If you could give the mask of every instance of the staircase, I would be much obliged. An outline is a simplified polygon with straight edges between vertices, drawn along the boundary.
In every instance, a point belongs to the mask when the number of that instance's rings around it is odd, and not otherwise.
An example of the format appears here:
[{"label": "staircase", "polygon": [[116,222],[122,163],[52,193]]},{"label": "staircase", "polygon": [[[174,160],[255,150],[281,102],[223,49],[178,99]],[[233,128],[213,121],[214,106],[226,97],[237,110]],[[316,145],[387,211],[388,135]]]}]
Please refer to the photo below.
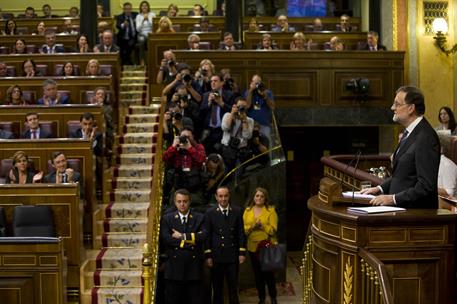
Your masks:
[{"label": "staircase", "polygon": [[81,269],[81,303],[103,304],[108,303],[137,304],[142,303],[142,247],[146,240],[146,233],[148,225],[148,210],[151,199],[151,189],[153,177],[154,156],[158,127],[160,104],[147,105],[147,79],[143,70],[130,69],[123,71],[120,88],[120,116],[124,123],[120,128],[121,135],[118,139],[116,163],[111,172],[110,190],[104,193],[104,203],[94,217],[94,249],[88,253],[86,261]]}]

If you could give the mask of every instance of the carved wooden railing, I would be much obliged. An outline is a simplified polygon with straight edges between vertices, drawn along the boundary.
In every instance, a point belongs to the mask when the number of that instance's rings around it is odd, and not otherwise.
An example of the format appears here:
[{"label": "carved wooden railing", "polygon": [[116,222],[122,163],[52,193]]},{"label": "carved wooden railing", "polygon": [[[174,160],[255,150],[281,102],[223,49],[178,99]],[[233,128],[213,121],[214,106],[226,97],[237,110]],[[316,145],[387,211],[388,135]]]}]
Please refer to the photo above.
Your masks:
[{"label": "carved wooden railing", "polygon": [[363,303],[388,304],[394,304],[393,296],[390,282],[384,264],[371,253],[361,248],[359,252],[361,275],[361,295]]},{"label": "carved wooden railing", "polygon": [[163,193],[162,193],[164,174],[162,158],[163,148],[163,122],[166,99],[162,97],[161,102],[159,125],[157,136],[155,158],[153,172],[153,176],[151,196],[151,204],[149,208],[148,221],[148,226],[146,240],[143,250],[143,272],[142,276],[143,280],[143,304],[155,303],[156,292],[155,294],[156,287],[158,266],[159,252],[160,223]]}]

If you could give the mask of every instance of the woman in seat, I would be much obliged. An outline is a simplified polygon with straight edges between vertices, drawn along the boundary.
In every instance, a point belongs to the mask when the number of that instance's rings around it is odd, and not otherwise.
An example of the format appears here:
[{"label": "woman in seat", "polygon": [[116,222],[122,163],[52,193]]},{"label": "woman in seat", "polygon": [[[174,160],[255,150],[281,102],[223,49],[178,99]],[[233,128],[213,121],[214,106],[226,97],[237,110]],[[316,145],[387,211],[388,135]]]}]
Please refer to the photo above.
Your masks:
[{"label": "woman in seat", "polygon": [[43,76],[40,72],[36,70],[36,66],[35,62],[31,59],[28,59],[23,62],[22,67],[23,76],[29,78],[41,76]]},{"label": "woman in seat", "polygon": [[62,76],[66,77],[71,76],[77,76],[75,72],[75,69],[72,63],[70,62],[65,62],[60,71],[58,76]]},{"label": "woman in seat", "polygon": [[163,16],[159,21],[158,26],[157,33],[174,33],[175,31],[173,28],[172,22],[171,21],[169,17]]},{"label": "woman in seat", "polygon": [[4,104],[7,105],[28,105],[27,101],[25,100],[23,96],[22,90],[18,85],[14,85],[10,87],[9,87],[7,91],[7,97]]},{"label": "woman in seat", "polygon": [[84,53],[91,52],[88,44],[88,40],[86,35],[82,34],[79,37],[78,35],[77,41],[76,52],[79,53]]},{"label": "woman in seat", "polygon": [[277,243],[276,236],[278,221],[278,217],[274,207],[270,205],[268,191],[262,187],[257,187],[252,198],[248,203],[248,205],[243,215],[244,229],[247,236],[247,246],[254,274],[256,286],[259,298],[259,304],[264,304],[266,296],[265,288],[265,284],[267,285],[270,298],[270,303],[275,304],[277,303],[276,297],[277,295],[274,272],[270,272],[262,271],[260,261],[258,255],[258,245],[263,241],[268,241],[274,244]]},{"label": "woman in seat", "polygon": [[98,60],[96,59],[90,59],[86,67],[86,71],[85,75],[88,76],[100,76],[101,74],[100,65]]},{"label": "woman in seat", "polygon": [[17,39],[14,45],[13,46],[12,50],[12,54],[27,54],[27,49],[25,40],[21,39]]},{"label": "woman in seat", "polygon": [[20,184],[35,183],[40,182],[43,176],[43,172],[36,173],[30,170],[28,158],[25,152],[21,151],[17,151],[13,156],[13,167],[6,178],[6,184]]},{"label": "woman in seat", "polygon": [[5,23],[5,27],[3,31],[2,30],[2,35],[17,35],[17,27],[16,23],[14,19],[8,19]]},{"label": "woman in seat", "polygon": [[457,131],[455,117],[453,111],[449,108],[450,107],[444,106],[439,111],[438,119],[440,123],[435,129],[437,131],[442,131],[449,130],[452,135],[456,135]]}]

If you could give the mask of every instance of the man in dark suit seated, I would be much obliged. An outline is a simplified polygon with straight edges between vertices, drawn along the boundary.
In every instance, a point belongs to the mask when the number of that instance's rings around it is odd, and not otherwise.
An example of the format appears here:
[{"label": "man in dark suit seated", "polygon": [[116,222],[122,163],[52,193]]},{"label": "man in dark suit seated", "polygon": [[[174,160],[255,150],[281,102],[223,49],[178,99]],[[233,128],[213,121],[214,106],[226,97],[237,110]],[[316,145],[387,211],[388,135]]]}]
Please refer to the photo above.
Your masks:
[{"label": "man in dark suit seated", "polygon": [[80,173],[75,171],[72,169],[67,167],[67,161],[66,157],[63,152],[56,151],[52,153],[51,157],[52,165],[55,171],[45,176],[43,182],[46,183],[73,183],[80,182]]},{"label": "man in dark suit seated", "polygon": [[54,31],[49,30],[45,32],[45,43],[41,49],[40,48],[40,53],[49,54],[60,53],[64,53],[65,51],[64,47],[59,45],[55,45],[56,39],[56,35]]},{"label": "man in dark suit seated", "polygon": [[373,31],[369,31],[367,34],[367,42],[359,47],[359,50],[379,51],[385,51],[388,49],[383,45],[379,44],[378,45],[379,35],[377,32]]},{"label": "man in dark suit seated", "polygon": [[123,13],[117,16],[116,17],[116,28],[118,29],[117,38],[118,45],[119,43],[121,60],[123,65],[129,65],[133,64],[131,57],[132,52],[135,48],[137,34],[135,24],[135,20],[138,13],[136,12],[132,12],[132,3],[126,2],[123,6]]},{"label": "man in dark suit seated", "polygon": [[52,79],[48,79],[43,82],[43,97],[38,100],[37,103],[39,105],[45,105],[50,106],[58,104],[69,104],[71,99],[67,96],[58,94],[58,90],[57,83]]},{"label": "man in dark suit seated", "polygon": [[21,133],[21,138],[26,139],[32,139],[49,138],[53,138],[52,134],[41,129],[40,130],[39,117],[38,113],[32,112],[26,114],[25,120],[29,129],[27,130],[22,134]]},{"label": "man in dark suit seated", "polygon": [[240,46],[234,43],[234,39],[232,33],[228,32],[225,32],[224,35],[224,41],[222,45],[220,47],[221,50],[236,50],[240,49]]},{"label": "man in dark suit seated", "polygon": [[57,18],[60,16],[56,15],[53,15],[52,13],[52,9],[50,5],[48,4],[44,4],[42,7],[43,14],[43,18]]},{"label": "man in dark suit seated", "polygon": [[394,112],[393,121],[402,125],[405,129],[396,150],[393,155],[392,175],[379,186],[366,189],[361,193],[378,195],[370,201],[374,205],[393,205],[406,208],[423,208],[434,209],[438,208],[437,184],[440,159],[440,146],[437,134],[424,117],[425,106],[423,93],[417,88],[405,86],[398,89],[396,95],[395,100],[391,108]]},{"label": "man in dark suit seated", "polygon": [[204,258],[203,253],[203,243],[206,237],[206,233],[204,225],[204,216],[190,209],[191,199],[190,193],[184,189],[177,189],[174,195],[174,201],[177,210],[166,214],[162,217],[161,232],[161,237],[167,256],[164,275],[166,280],[166,303],[174,304],[183,303],[191,303],[200,304],[202,296],[201,280],[203,275],[202,271]]},{"label": "man in dark suit seated", "polygon": [[121,49],[118,46],[113,43],[113,32],[110,30],[104,30],[101,37],[102,43],[95,46],[93,51],[96,53],[104,52],[107,53],[113,52],[117,52]]},{"label": "man in dark suit seated", "polygon": [[95,125],[95,120],[93,114],[89,112],[85,112],[80,117],[80,128],[70,134],[70,138],[77,138],[88,139],[92,141],[92,145],[93,151],[96,156],[101,156],[103,151],[103,140],[102,133],[98,131]]}]

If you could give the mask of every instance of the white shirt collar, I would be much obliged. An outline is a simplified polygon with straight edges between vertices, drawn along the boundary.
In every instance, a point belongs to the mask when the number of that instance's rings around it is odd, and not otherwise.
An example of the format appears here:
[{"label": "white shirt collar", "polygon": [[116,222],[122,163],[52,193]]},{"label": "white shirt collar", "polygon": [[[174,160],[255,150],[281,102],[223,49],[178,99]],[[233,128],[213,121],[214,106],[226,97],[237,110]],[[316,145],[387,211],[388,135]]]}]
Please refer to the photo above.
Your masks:
[{"label": "white shirt collar", "polygon": [[182,223],[182,221],[183,217],[186,217],[186,220],[189,220],[189,212],[190,214],[189,210],[186,214],[183,214],[178,211],[179,216]]},{"label": "white shirt collar", "polygon": [[218,206],[222,213],[224,210],[227,210],[227,214],[228,213],[230,208],[228,204],[227,207],[224,208],[220,205],[218,205]]},{"label": "white shirt collar", "polygon": [[420,116],[416,118],[406,129],[408,133],[407,136],[408,137],[414,129],[421,121],[423,118],[423,116]]}]

